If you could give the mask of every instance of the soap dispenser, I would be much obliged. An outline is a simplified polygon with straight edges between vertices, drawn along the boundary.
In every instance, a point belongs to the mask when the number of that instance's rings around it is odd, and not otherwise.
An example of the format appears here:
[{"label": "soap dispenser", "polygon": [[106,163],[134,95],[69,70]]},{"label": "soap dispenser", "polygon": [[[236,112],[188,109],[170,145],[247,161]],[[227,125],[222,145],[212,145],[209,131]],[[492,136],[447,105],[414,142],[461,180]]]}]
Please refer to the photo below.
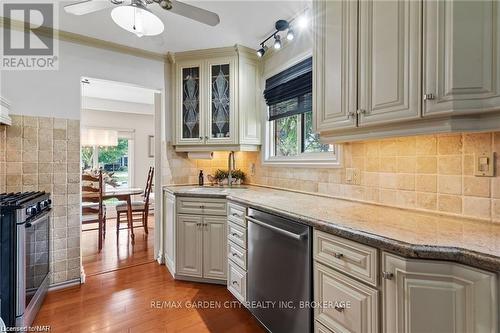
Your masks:
[{"label": "soap dispenser", "polygon": [[204,184],[204,179],[203,170],[200,170],[199,177],[199,186],[203,186]]}]

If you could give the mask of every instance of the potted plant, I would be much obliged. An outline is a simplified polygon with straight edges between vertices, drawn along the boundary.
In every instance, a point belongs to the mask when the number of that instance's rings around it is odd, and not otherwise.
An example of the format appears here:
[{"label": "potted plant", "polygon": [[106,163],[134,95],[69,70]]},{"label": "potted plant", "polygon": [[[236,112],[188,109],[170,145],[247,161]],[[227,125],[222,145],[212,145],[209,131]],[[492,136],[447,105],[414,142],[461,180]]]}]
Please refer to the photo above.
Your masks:
[{"label": "potted plant", "polygon": [[235,183],[235,184],[240,185],[245,181],[246,176],[244,172],[242,170],[238,169],[232,172],[232,177],[236,180]]},{"label": "potted plant", "polygon": [[228,182],[227,181],[228,175],[228,171],[219,169],[217,169],[214,174],[214,178],[218,183],[220,186],[224,185],[224,181]]}]

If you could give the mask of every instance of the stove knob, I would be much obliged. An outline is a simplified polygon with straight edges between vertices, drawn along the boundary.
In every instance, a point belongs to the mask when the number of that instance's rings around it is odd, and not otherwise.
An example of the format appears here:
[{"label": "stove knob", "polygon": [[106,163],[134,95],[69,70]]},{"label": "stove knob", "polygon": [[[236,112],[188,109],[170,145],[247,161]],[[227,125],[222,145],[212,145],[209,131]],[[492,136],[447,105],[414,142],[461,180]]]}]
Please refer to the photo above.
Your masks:
[{"label": "stove knob", "polygon": [[46,201],[48,206],[49,205],[52,203],[51,199],[47,199]]},{"label": "stove knob", "polygon": [[37,208],[35,207],[31,207],[27,209],[28,216],[29,215],[36,215],[37,213]]}]

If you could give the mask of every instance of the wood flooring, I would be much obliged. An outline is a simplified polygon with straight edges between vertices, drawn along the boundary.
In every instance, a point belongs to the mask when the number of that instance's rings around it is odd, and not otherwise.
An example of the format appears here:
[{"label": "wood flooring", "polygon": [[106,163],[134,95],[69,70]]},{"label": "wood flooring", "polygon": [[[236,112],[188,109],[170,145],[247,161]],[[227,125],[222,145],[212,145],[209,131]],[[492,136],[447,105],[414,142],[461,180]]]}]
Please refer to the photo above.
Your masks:
[{"label": "wood flooring", "polygon": [[[177,281],[173,279],[165,266],[152,262],[111,272],[94,275],[87,278],[87,282],[83,285],[49,293],[46,298],[35,320],[33,325],[50,325],[50,332],[130,332],[209,332],[213,333],[226,332],[265,332],[247,309],[242,308],[237,301],[227,290],[225,286]],[[192,306],[194,301],[202,301],[211,302],[212,308],[196,308]],[[221,304],[221,308],[217,308],[217,304]],[[232,305],[229,309],[224,306]]]}]

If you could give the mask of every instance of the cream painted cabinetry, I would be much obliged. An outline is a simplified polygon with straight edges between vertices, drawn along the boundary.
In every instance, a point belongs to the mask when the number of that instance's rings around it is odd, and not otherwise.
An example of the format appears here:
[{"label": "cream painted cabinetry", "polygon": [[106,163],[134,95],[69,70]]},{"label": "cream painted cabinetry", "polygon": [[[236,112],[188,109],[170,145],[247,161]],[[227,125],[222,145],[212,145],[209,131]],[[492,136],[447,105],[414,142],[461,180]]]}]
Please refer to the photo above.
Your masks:
[{"label": "cream painted cabinetry", "polygon": [[254,51],[244,47],[237,45],[232,47],[184,52],[171,54],[172,72],[174,143],[176,150],[181,151],[243,150],[257,150],[260,143],[260,123],[259,110],[261,110],[260,87],[260,66]]},{"label": "cream painted cabinetry", "polygon": [[[165,244],[176,248],[173,263],[175,268],[174,277],[180,279],[186,279],[211,282],[225,282],[227,275],[227,238],[226,206],[225,199],[179,197],[176,199],[175,232],[175,238],[172,244]],[[172,240],[167,235],[166,240]],[[165,220],[169,221],[170,216]]]},{"label": "cream painted cabinetry", "polygon": [[314,100],[313,111],[316,129],[323,141],[332,142],[352,141],[372,138],[458,131],[499,129],[500,125],[500,46],[497,39],[500,34],[500,4],[496,1],[402,1],[335,1],[313,0],[313,46]]},{"label": "cream painted cabinetry", "polygon": [[453,263],[436,261],[407,259],[383,252],[382,257],[382,265],[383,277],[382,281],[383,299],[383,332],[426,332],[430,333],[455,332],[496,333],[498,328],[497,279],[495,274],[477,269]]},{"label": "cream painted cabinetry", "polygon": [[164,248],[164,252],[165,264],[173,276],[175,273],[175,233],[176,215],[176,211],[175,196],[170,193],[164,193],[164,203],[163,210],[164,218],[163,216],[164,224],[163,230]]},{"label": "cream painted cabinetry", "polygon": [[228,210],[227,217],[228,221],[227,232],[228,241],[227,249],[228,263],[227,261],[228,269],[227,289],[241,302],[246,302],[247,286],[247,240],[246,233],[247,229],[246,214],[247,208],[230,202],[228,205]]}]

